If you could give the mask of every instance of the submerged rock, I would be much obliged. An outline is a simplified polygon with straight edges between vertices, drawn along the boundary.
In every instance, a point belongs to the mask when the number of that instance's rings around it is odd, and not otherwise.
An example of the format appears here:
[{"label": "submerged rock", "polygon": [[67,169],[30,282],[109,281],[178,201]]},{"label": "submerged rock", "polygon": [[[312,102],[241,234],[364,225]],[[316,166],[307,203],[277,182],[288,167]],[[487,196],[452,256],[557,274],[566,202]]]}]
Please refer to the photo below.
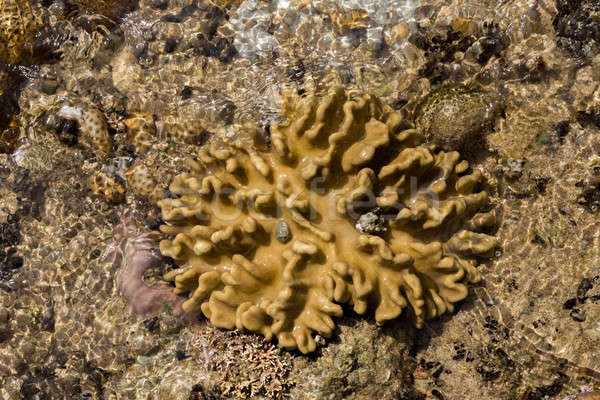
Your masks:
[{"label": "submerged rock", "polygon": [[291,234],[289,225],[284,221],[280,221],[277,227],[276,236],[277,240],[281,241],[279,242],[285,243],[289,241],[291,237]]},{"label": "submerged rock", "polygon": [[383,233],[387,231],[386,221],[381,215],[381,209],[377,209],[367,213],[360,216],[355,226],[357,230],[363,233],[376,234]]},{"label": "submerged rock", "polygon": [[415,113],[417,125],[421,127],[427,139],[431,141],[445,151],[457,150],[467,157],[471,157],[481,151],[486,149],[486,136],[490,131],[501,110],[501,105],[498,96],[481,90],[462,86],[454,88],[440,88],[425,96],[417,105]]},{"label": "submerged rock", "polygon": [[412,372],[416,364],[409,354],[410,349],[414,341],[414,333],[407,324],[397,321],[385,327],[378,327],[363,320],[353,321],[345,317],[340,324],[340,341],[331,344],[315,357],[298,359],[295,378],[298,383],[291,393],[293,399],[328,399],[332,400],[353,399],[399,399],[410,398]]}]

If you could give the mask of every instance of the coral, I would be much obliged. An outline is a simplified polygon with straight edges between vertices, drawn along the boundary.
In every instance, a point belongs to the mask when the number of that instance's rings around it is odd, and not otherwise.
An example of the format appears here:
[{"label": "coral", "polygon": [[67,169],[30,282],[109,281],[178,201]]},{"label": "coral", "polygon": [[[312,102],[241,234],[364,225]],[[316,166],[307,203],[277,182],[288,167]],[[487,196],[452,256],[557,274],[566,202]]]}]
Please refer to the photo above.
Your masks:
[{"label": "coral", "polygon": [[[477,232],[495,223],[493,214],[478,212],[488,201],[487,192],[475,190],[482,176],[478,170],[469,174],[467,161],[461,161],[457,152],[434,152],[433,147],[419,146],[421,135],[402,120],[400,116],[371,96],[365,95],[349,99],[341,88],[337,88],[321,100],[312,96],[288,107],[288,122],[271,126],[272,152],[260,154],[240,138],[228,146],[211,143],[209,151],[200,151],[197,159],[189,162],[192,172],[177,175],[169,189],[177,197],[158,201],[166,224],[160,228],[169,238],[160,243],[161,252],[173,258],[182,267],[165,275],[166,280],[174,281],[176,294],[192,293],[182,307],[190,313],[202,312],[218,327],[248,329],[278,340],[285,349],[297,348],[305,353],[315,350],[314,332],[329,337],[335,327],[332,318],[344,314],[339,303],[350,303],[359,315],[372,308],[378,323],[398,317],[407,306],[419,328],[425,320],[454,309],[453,303],[467,297],[467,283],[480,280],[475,256],[490,256],[496,244],[494,237]],[[380,236],[359,232],[354,226],[362,215],[379,207],[389,225],[388,230]],[[284,243],[274,239],[280,219],[290,225],[291,239]]]},{"label": "coral", "polygon": [[0,58],[9,63],[19,63],[29,59],[33,56],[33,51],[32,42],[36,33],[43,25],[43,21],[39,18],[40,12],[39,8],[33,2],[26,0],[0,0]]},{"label": "coral", "polygon": [[108,127],[104,117],[100,111],[92,107],[74,107],[65,105],[58,112],[59,117],[76,121],[78,123],[80,132],[79,139],[96,153],[99,158],[104,159],[112,152],[112,140],[108,131]]},{"label": "coral", "polygon": [[109,174],[103,171],[93,176],[92,182],[92,190],[94,194],[101,196],[113,203],[117,204],[124,201],[126,189],[123,181],[117,174]]},{"label": "coral", "polygon": [[130,187],[138,194],[156,200],[162,196],[162,189],[158,186],[154,177],[148,167],[142,163],[135,163],[127,172],[125,176]]},{"label": "coral", "polygon": [[485,147],[486,137],[498,116],[502,108],[497,96],[486,93],[476,88],[462,87],[442,88],[432,92],[419,101],[415,110],[417,125],[421,128],[427,139],[440,147],[443,151],[458,150],[461,154],[470,156]]},{"label": "coral", "polygon": [[177,116],[168,116],[163,119],[164,130],[169,134],[171,138],[174,138],[182,142],[192,144],[201,144],[205,131],[196,118],[189,118],[183,121]]},{"label": "coral", "polygon": [[335,9],[331,16],[332,23],[335,25],[340,34],[345,34],[353,30],[366,29],[368,25],[369,17],[369,13],[361,9],[347,9],[340,7]]},{"label": "coral", "polygon": [[152,146],[152,144],[155,140],[156,128],[153,116],[149,114],[134,114],[125,120],[124,123],[127,128],[128,135],[130,143],[134,146],[137,154],[142,154],[148,151]]},{"label": "coral", "polygon": [[12,153],[15,149],[17,145],[17,142],[20,137],[20,130],[18,120],[13,116],[10,121],[8,127],[5,129],[0,131],[0,153]]},{"label": "coral", "polygon": [[22,75],[18,69],[0,64],[0,109],[3,111],[0,114],[0,153],[12,153],[15,149],[21,133],[19,121],[16,117],[20,110],[18,103],[18,98],[22,79]]}]

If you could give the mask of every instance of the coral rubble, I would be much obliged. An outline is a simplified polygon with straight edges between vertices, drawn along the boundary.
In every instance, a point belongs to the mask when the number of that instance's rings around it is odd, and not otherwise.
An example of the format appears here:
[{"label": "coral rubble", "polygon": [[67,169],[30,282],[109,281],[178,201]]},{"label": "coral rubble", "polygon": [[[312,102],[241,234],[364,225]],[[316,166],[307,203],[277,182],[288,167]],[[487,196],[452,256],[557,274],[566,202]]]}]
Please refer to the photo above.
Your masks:
[{"label": "coral rubble", "polygon": [[[175,197],[158,201],[166,224],[160,228],[169,238],[160,243],[161,252],[175,260],[181,267],[164,275],[167,280],[174,281],[176,294],[191,294],[182,307],[189,313],[204,313],[217,327],[247,329],[277,340],[282,347],[308,353],[316,349],[314,334],[330,336],[335,326],[332,318],[343,314],[340,303],[349,303],[359,315],[373,309],[378,323],[398,317],[404,308],[408,308],[418,327],[426,320],[454,309],[453,303],[467,297],[467,282],[478,282],[477,257],[492,255],[496,239],[481,232],[495,223],[493,214],[481,211],[488,201],[487,193],[476,189],[482,177],[479,171],[469,172],[467,161],[461,161],[458,152],[444,152],[422,144],[422,135],[372,95],[347,95],[342,88],[336,88],[323,98],[312,96],[288,105],[286,122],[271,126],[272,152],[259,154],[241,138],[227,144],[214,142],[188,163],[192,171],[177,176],[169,188]],[[354,227],[362,216],[375,210],[390,224],[386,231],[362,232]],[[289,228],[288,241],[277,240],[282,220]]]}]

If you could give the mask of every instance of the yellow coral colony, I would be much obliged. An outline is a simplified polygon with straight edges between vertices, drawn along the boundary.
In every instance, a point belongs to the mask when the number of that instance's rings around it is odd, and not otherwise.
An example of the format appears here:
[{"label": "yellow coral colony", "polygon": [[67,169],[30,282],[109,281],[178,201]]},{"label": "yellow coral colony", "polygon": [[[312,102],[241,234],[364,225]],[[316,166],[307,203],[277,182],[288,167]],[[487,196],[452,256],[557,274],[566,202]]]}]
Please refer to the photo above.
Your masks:
[{"label": "yellow coral colony", "polygon": [[[482,175],[477,171],[468,173],[468,162],[460,160],[458,152],[443,152],[421,144],[422,136],[396,113],[373,96],[363,95],[349,98],[342,88],[336,88],[323,98],[310,97],[299,102],[285,123],[272,126],[272,149],[270,153],[258,153],[248,143],[212,144],[189,164],[191,172],[178,175],[169,188],[176,197],[159,201],[165,223],[160,229],[171,239],[160,242],[161,252],[175,259],[180,267],[164,277],[174,282],[176,294],[190,294],[183,308],[190,313],[203,313],[216,326],[229,329],[236,328],[259,332],[269,339],[275,337],[282,347],[307,353],[316,350],[314,335],[330,336],[334,328],[333,318],[343,314],[341,303],[348,303],[359,315],[373,309],[377,323],[396,318],[406,306],[420,328],[425,320],[453,310],[453,304],[467,296],[466,283],[479,281],[476,256],[490,256],[497,243],[493,237],[478,232],[494,224],[493,214],[479,212],[488,202],[487,192],[475,191]],[[360,226],[367,214],[384,220],[385,228],[371,231]]]}]

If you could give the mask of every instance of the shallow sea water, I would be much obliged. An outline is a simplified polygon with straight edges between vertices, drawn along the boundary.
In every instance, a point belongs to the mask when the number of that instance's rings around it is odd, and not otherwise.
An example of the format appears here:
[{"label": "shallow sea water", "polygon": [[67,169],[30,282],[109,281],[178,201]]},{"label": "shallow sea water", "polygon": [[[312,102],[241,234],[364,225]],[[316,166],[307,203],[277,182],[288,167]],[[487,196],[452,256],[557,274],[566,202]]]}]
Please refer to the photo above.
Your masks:
[{"label": "shallow sea water", "polygon": [[[589,0],[575,6],[551,0],[503,0],[259,1],[140,0],[132,9],[109,18],[83,6],[86,2],[41,1],[58,57],[37,62],[1,66],[0,96],[10,118],[0,117],[0,126],[19,136],[0,151],[0,399],[231,399],[240,398],[347,399],[573,399],[581,391],[600,390],[600,103],[600,9]],[[462,144],[461,152],[486,176],[493,206],[499,218],[497,255],[479,267],[484,278],[453,313],[428,322],[423,330],[416,330],[405,319],[378,327],[370,317],[344,316],[334,338],[312,357],[286,352],[252,334],[217,330],[203,324],[189,328],[166,313],[148,319],[130,315],[114,284],[114,271],[107,258],[113,245],[113,227],[129,212],[140,230],[155,229],[160,213],[153,203],[184,168],[184,160],[210,137],[230,135],[243,130],[266,138],[270,124],[281,119],[282,106],[289,93],[323,92],[331,83],[341,83],[349,91],[370,91],[422,127],[428,108],[442,104],[431,139],[457,127],[468,129],[474,120],[463,118],[465,107],[485,123],[475,143]],[[96,108],[106,120],[116,150],[104,159],[52,118],[64,105]],[[153,141],[146,153],[133,155],[127,127],[136,116],[152,126]],[[98,173],[114,178],[114,189],[125,188],[119,202],[92,193]],[[0,25],[23,21],[27,14],[14,16],[13,2],[0,0]],[[130,167],[145,171],[153,190],[128,182],[125,173]],[[448,88],[470,88],[439,96]]]}]

